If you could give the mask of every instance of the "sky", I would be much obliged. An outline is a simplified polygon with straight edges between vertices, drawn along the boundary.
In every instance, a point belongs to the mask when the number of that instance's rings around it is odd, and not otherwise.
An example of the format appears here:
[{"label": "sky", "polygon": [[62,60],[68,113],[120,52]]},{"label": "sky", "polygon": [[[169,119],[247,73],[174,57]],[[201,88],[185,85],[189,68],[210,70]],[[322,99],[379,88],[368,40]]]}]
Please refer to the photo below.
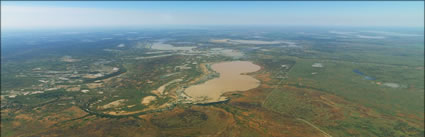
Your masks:
[{"label": "sky", "polygon": [[424,27],[424,1],[409,1],[405,2],[397,1],[385,1],[380,2],[366,1],[315,1],[276,1],[272,2],[248,1],[166,1],[159,2],[145,1],[125,1],[121,2],[113,1],[43,1],[14,1],[1,1],[1,29],[8,29],[60,28],[103,27],[141,27],[146,26],[189,25],[270,25],[293,26],[345,26],[384,27]]}]

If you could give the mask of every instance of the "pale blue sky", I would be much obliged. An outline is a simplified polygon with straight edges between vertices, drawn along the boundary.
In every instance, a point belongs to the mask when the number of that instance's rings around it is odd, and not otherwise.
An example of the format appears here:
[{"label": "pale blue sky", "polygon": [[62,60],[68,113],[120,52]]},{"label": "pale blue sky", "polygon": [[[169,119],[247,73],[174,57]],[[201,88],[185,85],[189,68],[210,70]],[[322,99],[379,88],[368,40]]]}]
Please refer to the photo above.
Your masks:
[{"label": "pale blue sky", "polygon": [[160,25],[263,25],[332,26],[378,26],[389,27],[393,26],[402,27],[423,27],[424,23],[424,1],[394,2],[389,1],[385,2],[360,1],[356,2],[330,1],[319,1],[315,2],[311,1],[277,1],[273,2],[245,1],[235,1],[231,2],[221,1],[188,2],[183,1],[165,2],[125,1],[123,2],[109,1],[79,1],[63,2],[59,1],[49,2],[7,2],[1,1],[2,28],[41,28],[56,27],[60,28],[75,27],[120,27],[137,26]]}]

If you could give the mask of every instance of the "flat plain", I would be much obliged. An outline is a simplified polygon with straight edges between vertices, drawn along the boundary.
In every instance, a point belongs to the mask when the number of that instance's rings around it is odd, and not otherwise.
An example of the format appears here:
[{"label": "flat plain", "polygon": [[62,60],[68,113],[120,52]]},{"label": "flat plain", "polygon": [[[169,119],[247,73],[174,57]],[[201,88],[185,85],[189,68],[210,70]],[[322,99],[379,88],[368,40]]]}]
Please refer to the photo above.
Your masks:
[{"label": "flat plain", "polygon": [[158,29],[85,31],[73,33],[57,32],[30,32],[35,37],[26,37],[24,32],[12,32],[2,35],[1,76],[1,136],[176,136],[286,136],[291,137],[300,136],[357,136],[397,137],[412,136],[424,136],[424,45],[423,30],[414,29],[356,28],[322,28],[312,29],[276,27],[278,28],[256,27],[240,29],[223,28],[205,29]]}]

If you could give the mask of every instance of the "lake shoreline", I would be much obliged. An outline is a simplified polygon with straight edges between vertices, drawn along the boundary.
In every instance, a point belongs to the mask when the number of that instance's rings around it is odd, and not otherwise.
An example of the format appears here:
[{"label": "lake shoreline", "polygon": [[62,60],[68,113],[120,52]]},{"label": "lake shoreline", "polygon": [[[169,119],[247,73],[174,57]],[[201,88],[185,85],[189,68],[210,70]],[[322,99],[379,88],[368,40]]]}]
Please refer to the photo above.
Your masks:
[{"label": "lake shoreline", "polygon": [[246,74],[258,71],[262,68],[261,67],[249,61],[232,61],[228,62],[222,62],[214,63],[211,67],[213,70],[220,74],[220,77],[209,80],[202,84],[197,85],[193,85],[186,89],[185,92],[190,97],[193,102],[202,103],[210,103],[223,101],[228,99],[221,95],[227,92],[240,91],[244,91],[258,87],[260,85],[260,81],[251,76],[247,75]]}]

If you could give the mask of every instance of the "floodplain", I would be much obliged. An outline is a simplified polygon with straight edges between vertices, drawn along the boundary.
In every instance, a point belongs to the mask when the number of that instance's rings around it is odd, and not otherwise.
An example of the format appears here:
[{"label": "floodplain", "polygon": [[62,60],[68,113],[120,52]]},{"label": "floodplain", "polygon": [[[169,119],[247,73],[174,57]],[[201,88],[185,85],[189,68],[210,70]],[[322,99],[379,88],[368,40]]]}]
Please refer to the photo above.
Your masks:
[{"label": "floodplain", "polygon": [[17,33],[13,36],[2,36],[1,93],[1,136],[73,136],[76,132],[81,136],[255,136],[377,136],[393,137],[410,136],[424,136],[424,43],[423,32],[415,29],[405,30],[378,28],[320,28],[309,30],[301,28],[252,28],[248,27],[243,29],[220,28],[205,30],[153,29],[105,30],[101,32],[73,33],[33,32],[34,37],[15,37],[26,34]]}]

